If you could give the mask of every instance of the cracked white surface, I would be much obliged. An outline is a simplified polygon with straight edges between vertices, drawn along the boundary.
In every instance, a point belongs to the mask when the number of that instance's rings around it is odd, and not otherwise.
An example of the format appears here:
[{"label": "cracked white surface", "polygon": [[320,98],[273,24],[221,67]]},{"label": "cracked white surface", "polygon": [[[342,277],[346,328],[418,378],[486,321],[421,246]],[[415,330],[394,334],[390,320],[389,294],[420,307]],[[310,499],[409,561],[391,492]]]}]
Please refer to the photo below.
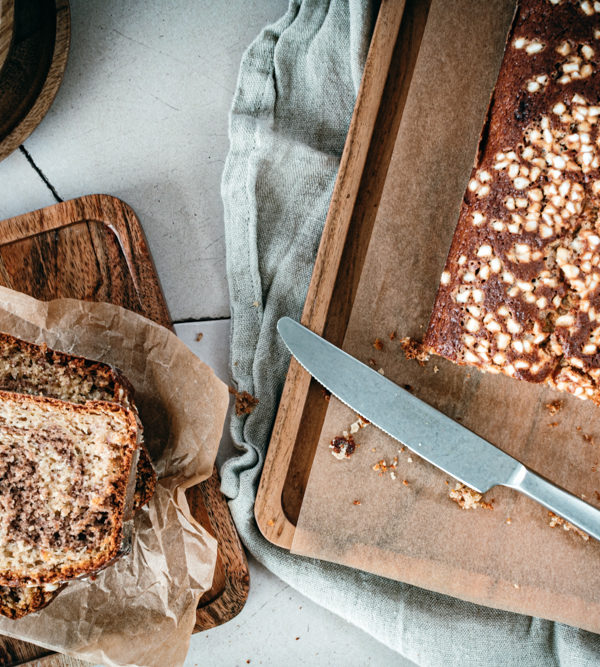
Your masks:
[{"label": "cracked white surface", "polygon": [[50,192],[42,180],[30,165],[21,151],[17,150],[0,163],[0,220],[11,217],[55,203],[55,201]]},{"label": "cracked white surface", "polygon": [[[228,145],[228,113],[236,83],[241,55],[262,27],[283,15],[288,4],[283,0],[200,2],[196,0],[143,0],[90,2],[86,0],[71,0],[72,22],[71,50],[63,83],[47,116],[24,145],[63,200],[91,193],[108,193],[124,199],[138,214],[149,243],[172,317],[176,320],[229,316],[226,279],[220,180]],[[51,193],[40,192],[39,177],[33,172],[18,178],[11,173],[12,168],[0,162],[0,197],[2,214],[11,215],[54,203]],[[16,183],[20,194],[11,193],[11,181]]]},{"label": "cracked white surface", "polygon": [[343,667],[409,667],[413,664],[363,632],[301,595],[267,570],[255,560],[250,559],[251,595],[245,607],[239,615],[227,624],[193,636],[185,667],[222,667],[266,665],[292,667],[308,665],[312,666]]}]

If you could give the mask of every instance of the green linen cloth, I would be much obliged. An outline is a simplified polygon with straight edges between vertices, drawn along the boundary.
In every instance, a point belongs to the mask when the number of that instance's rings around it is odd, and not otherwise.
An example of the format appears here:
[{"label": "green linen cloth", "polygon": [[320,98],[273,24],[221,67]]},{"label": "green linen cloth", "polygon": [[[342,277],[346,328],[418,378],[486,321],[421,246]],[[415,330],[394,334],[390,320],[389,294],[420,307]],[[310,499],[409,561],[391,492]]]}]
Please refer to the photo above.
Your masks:
[{"label": "green linen cloth", "polygon": [[266,541],[259,532],[252,512],[260,475],[289,360],[287,352],[276,333],[276,322],[281,316],[300,317],[359,84],[377,10],[375,0],[290,0],[289,10],[278,22],[265,28],[248,49],[242,62],[230,118],[230,150],[225,166],[222,183],[232,323],[231,346],[232,377],[240,391],[246,390],[261,400],[251,416],[234,418],[231,432],[242,454],[224,463],[221,484],[243,542],[253,555],[275,574],[313,600],[330,609],[420,665],[476,664],[493,667],[513,665],[600,665],[600,636],[571,627],[479,606],[335,564],[294,556]]}]

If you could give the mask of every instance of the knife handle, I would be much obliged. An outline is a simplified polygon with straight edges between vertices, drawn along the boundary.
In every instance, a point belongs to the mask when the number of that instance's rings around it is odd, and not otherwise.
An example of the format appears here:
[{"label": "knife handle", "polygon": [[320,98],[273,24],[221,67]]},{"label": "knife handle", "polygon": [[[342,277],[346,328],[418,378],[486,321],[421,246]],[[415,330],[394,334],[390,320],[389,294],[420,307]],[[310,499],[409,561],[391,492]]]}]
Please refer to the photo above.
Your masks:
[{"label": "knife handle", "polygon": [[586,502],[549,482],[521,465],[515,472],[505,486],[518,490],[527,496],[535,500],[556,514],[565,519],[595,539],[600,541],[600,511]]}]

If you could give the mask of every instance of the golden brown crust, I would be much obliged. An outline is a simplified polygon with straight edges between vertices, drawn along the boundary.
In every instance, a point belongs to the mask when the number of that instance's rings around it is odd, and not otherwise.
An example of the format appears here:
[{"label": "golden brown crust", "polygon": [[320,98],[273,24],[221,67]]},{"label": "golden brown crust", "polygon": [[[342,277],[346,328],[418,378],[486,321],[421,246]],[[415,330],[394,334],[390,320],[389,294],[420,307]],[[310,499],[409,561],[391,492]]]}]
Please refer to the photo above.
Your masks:
[{"label": "golden brown crust", "polygon": [[[106,494],[106,507],[110,509],[104,516],[104,525],[101,544],[88,545],[88,555],[74,562],[55,566],[51,568],[40,564],[36,568],[28,567],[18,570],[8,568],[0,569],[0,585],[16,586],[59,582],[90,574],[104,567],[118,557],[121,551],[123,520],[128,485],[134,456],[137,450],[138,427],[135,414],[127,408],[117,403],[101,401],[89,401],[84,404],[67,403],[58,399],[0,391],[0,402],[14,406],[45,411],[51,416],[57,412],[71,420],[75,419],[77,414],[98,416],[102,417],[111,415],[119,420],[122,426],[118,435],[109,434],[107,442],[112,447],[118,446],[119,465],[117,469],[112,470],[109,481],[110,489]],[[93,514],[93,510],[87,507],[88,514]]]},{"label": "golden brown crust", "polygon": [[464,198],[456,231],[441,281],[425,341],[426,349],[459,363],[537,383],[542,383],[600,403],[600,76],[600,5],[572,0],[521,0],[510,34],[475,165]]},{"label": "golden brown crust", "polygon": [[150,501],[154,494],[157,480],[157,474],[152,464],[148,453],[144,444],[140,442],[140,451],[137,468],[136,480],[136,484],[133,502],[133,508],[134,512],[146,505]]}]

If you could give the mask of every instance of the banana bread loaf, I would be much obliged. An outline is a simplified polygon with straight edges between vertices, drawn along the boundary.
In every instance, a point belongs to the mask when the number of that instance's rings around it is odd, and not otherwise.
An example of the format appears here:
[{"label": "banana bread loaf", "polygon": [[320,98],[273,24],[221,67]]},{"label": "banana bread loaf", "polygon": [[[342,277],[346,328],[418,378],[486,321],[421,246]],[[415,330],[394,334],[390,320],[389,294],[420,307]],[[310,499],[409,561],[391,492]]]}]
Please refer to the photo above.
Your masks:
[{"label": "banana bread loaf", "polygon": [[500,372],[519,379],[544,384],[600,403],[600,141],[598,126],[600,115],[600,3],[576,0],[521,0],[512,26],[471,178],[468,184],[455,233],[440,284],[424,344],[426,349],[460,364],[469,364],[489,372]]}]

